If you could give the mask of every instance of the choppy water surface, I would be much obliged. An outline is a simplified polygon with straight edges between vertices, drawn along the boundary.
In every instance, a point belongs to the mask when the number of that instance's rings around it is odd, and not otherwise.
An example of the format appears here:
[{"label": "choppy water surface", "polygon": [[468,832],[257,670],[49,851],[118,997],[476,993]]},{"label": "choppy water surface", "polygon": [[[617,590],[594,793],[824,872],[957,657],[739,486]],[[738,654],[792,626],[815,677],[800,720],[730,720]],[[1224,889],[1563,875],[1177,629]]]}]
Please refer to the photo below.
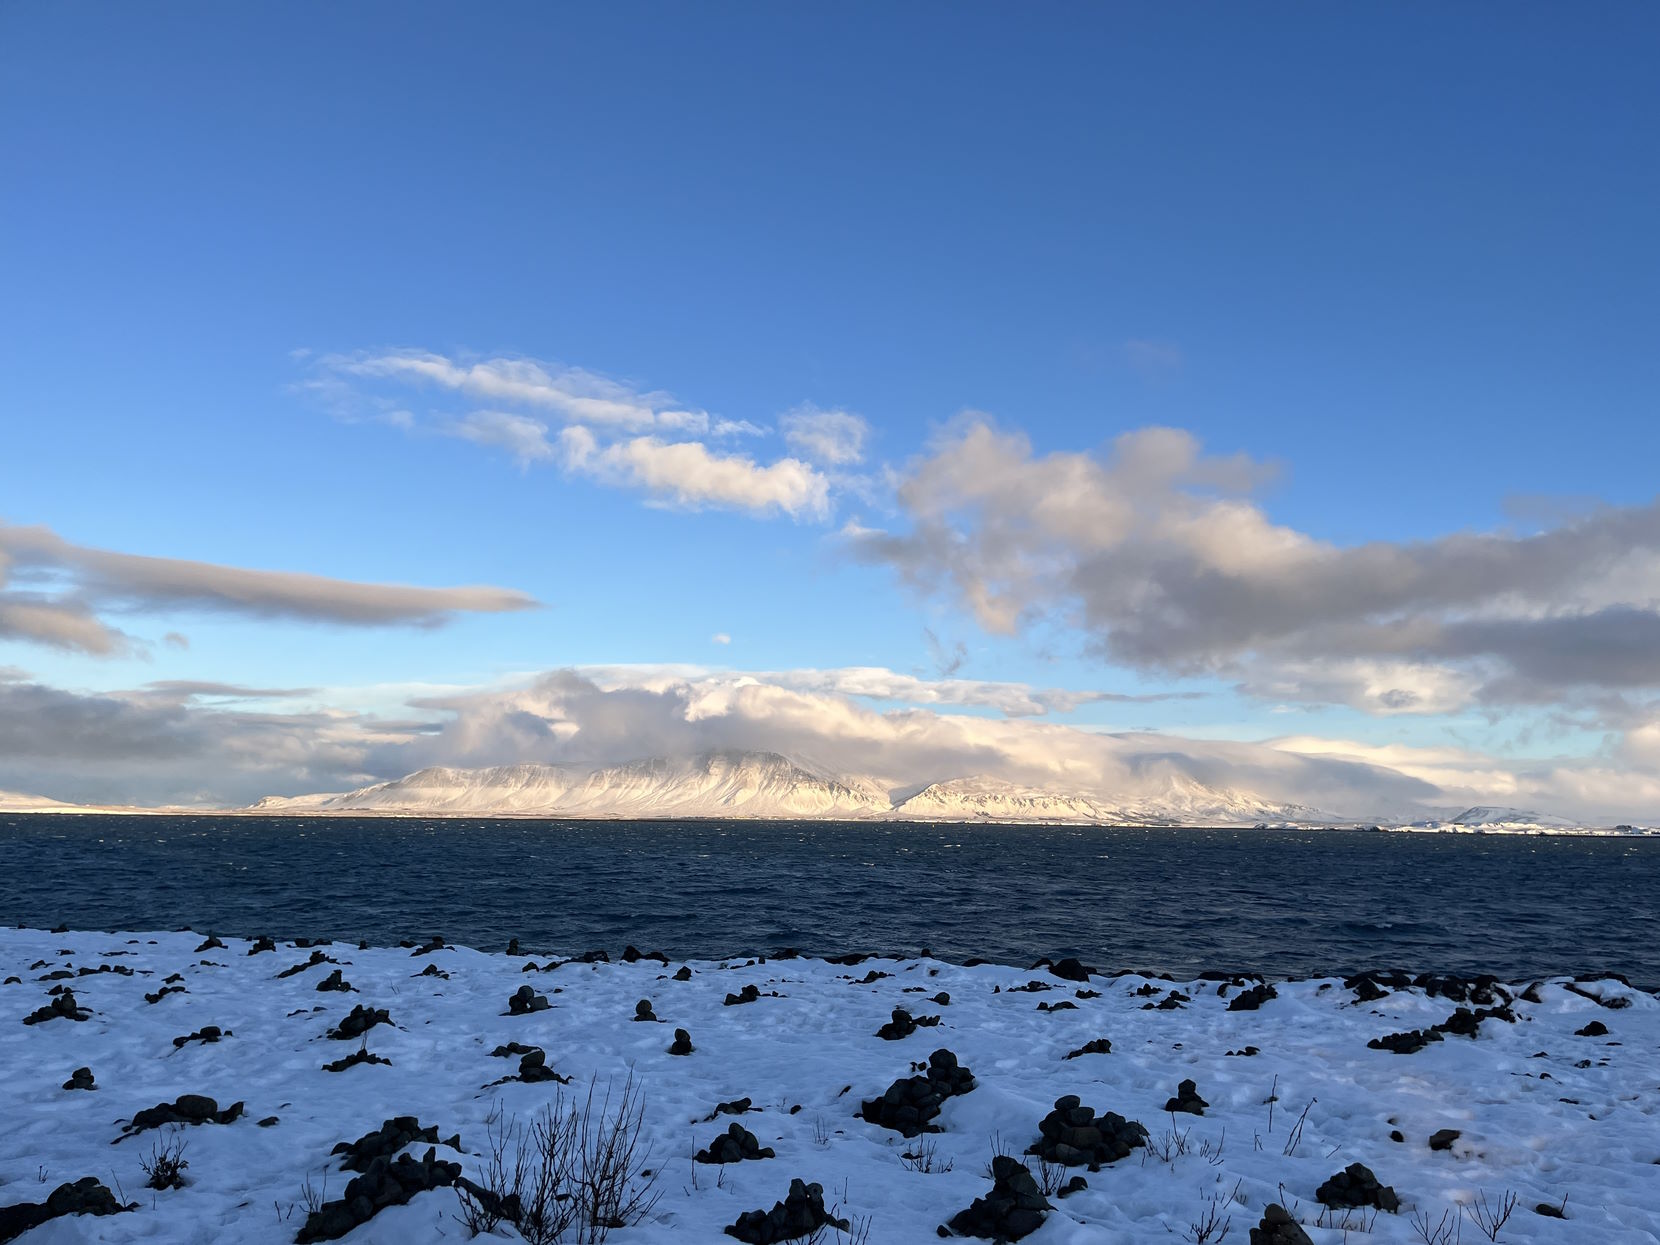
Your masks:
[{"label": "choppy water surface", "polygon": [[1570,972],[1620,972],[1649,989],[1660,985],[1660,840],[1541,838],[1366,833],[723,822],[655,823],[392,819],[0,816],[0,921],[42,927],[210,930],[227,935],[324,936],[381,942],[439,933],[451,941],[492,948],[513,936],[545,953],[634,944],[678,957],[714,957],[793,946],[816,955],[863,949],[1017,961],[1072,954],[1105,968],[1132,967],[1188,974],[1213,967],[1291,976],[1385,966],[1523,977]]}]

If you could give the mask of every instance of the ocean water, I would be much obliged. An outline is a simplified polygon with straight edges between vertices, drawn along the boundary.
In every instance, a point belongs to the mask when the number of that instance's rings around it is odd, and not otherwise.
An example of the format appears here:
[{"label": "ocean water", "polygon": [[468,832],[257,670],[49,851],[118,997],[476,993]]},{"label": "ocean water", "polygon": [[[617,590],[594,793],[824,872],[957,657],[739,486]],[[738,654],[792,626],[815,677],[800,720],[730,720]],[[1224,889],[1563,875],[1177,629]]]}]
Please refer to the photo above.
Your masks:
[{"label": "ocean water", "polygon": [[148,817],[0,815],[0,923],[134,931],[191,928],[225,935],[365,939],[378,943],[433,935],[490,950],[517,936],[527,950],[558,955],[631,944],[678,958],[714,958],[794,947],[811,954],[872,951],[1025,962],[1071,954],[1104,969],[1131,968],[1189,975],[1210,968],[1276,976],[1343,973],[1369,967],[1493,974],[1513,980],[1560,973],[1622,973],[1642,988],[1660,988],[1660,840],[1320,832],[960,826],[909,824]]}]

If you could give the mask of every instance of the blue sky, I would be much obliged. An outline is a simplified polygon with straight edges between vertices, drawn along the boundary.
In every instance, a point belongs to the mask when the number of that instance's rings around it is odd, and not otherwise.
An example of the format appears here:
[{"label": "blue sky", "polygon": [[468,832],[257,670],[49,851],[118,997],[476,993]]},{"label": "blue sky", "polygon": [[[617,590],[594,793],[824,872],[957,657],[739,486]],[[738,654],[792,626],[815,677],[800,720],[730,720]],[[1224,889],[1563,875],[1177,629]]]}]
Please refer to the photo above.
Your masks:
[{"label": "blue sky", "polygon": [[[1088,455],[1146,426],[1186,429],[1210,453],[1278,465],[1246,503],[1280,528],[1343,550],[1377,541],[1407,552],[1459,532],[1527,533],[1653,506],[1660,380],[1657,15],[1651,6],[1469,8],[1060,6],[914,6],[274,6],[0,10],[0,376],[0,521],[47,527],[73,546],[368,582],[513,588],[542,608],[449,614],[443,627],[366,626],[111,594],[94,608],[131,643],[107,653],[0,632],[0,668],[82,697],[181,679],[312,690],[307,707],[401,716],[409,685],[499,686],[558,667],[679,664],[761,672],[877,667],[935,680],[960,642],[959,678],[1184,699],[1084,704],[1064,720],[1089,727],[1256,740],[1287,735],[1470,749],[1498,762],[1629,765],[1653,721],[1645,678],[1522,677],[1510,648],[1462,635],[1408,655],[1475,684],[1395,713],[1287,661],[1293,648],[1347,663],[1335,636],[1231,636],[1217,648],[1127,657],[1123,620],[1103,620],[1089,589],[1032,583],[1020,623],[998,631],[957,579],[916,571],[919,549],[859,554],[844,529],[914,532],[920,514],[903,485],[976,410],[1044,455]],[[457,364],[536,360],[763,431],[732,436],[629,430],[766,466],[798,455],[780,419],[803,405],[857,415],[869,430],[859,464],[810,465],[828,492],[811,512],[669,497],[617,464],[573,466],[566,417],[372,369],[417,354]],[[1659,597],[1647,535],[1620,549],[1626,585],[1507,582],[1478,600],[1382,602],[1372,623],[1652,610]],[[550,449],[529,461],[457,433],[482,409],[540,422]],[[88,599],[72,567],[10,589]],[[1003,546],[956,509],[953,530]],[[1062,541],[1071,575],[1091,554]]]}]

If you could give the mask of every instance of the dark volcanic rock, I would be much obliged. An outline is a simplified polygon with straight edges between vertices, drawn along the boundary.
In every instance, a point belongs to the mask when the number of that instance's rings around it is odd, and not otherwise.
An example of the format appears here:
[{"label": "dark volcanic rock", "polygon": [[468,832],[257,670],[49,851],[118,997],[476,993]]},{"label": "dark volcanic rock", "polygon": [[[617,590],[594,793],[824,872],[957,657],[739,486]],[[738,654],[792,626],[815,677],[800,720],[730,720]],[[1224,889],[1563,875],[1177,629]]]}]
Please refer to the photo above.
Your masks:
[{"label": "dark volcanic rock", "polygon": [[1332,1177],[1319,1187],[1315,1196],[1321,1204],[1336,1208],[1374,1207],[1379,1210],[1393,1213],[1399,1210],[1399,1200],[1394,1189],[1380,1184],[1373,1172],[1362,1164],[1354,1163]]},{"label": "dark volcanic rock", "polygon": [[387,1010],[370,1008],[359,1004],[333,1029],[328,1032],[327,1037],[334,1040],[347,1040],[360,1037],[376,1025],[392,1023]]},{"label": "dark volcanic rock", "polygon": [[689,966],[683,965],[673,975],[673,980],[680,982],[688,981],[691,979],[692,973]]},{"label": "dark volcanic rock", "polygon": [[548,1009],[551,1005],[546,997],[536,993],[532,987],[527,984],[519,987],[508,1001],[508,1015],[524,1015]]},{"label": "dark volcanic rock", "polygon": [[1019,1240],[1037,1230],[1042,1224],[1045,1213],[1053,1208],[1044,1197],[1030,1171],[1016,1159],[1007,1155],[995,1155],[991,1165],[993,1187],[990,1193],[976,1200],[939,1229],[940,1236],[972,1236],[1001,1242]]},{"label": "dark volcanic rock", "polygon": [[1054,1108],[1038,1125],[1042,1137],[1025,1151],[1064,1166],[1088,1166],[1092,1171],[1128,1156],[1134,1148],[1145,1146],[1148,1134],[1143,1126],[1112,1112],[1097,1116],[1093,1108],[1082,1105],[1077,1095],[1066,1095],[1056,1100]]},{"label": "dark volcanic rock", "polygon": [[1202,1115],[1209,1103],[1198,1095],[1195,1081],[1188,1079],[1180,1082],[1176,1096],[1167,1100],[1164,1108],[1166,1112]]},{"label": "dark volcanic rock", "polygon": [[1460,1130],[1448,1129],[1441,1129],[1431,1135],[1428,1141],[1429,1148],[1433,1151],[1449,1151],[1453,1143],[1457,1141],[1461,1134]]},{"label": "dark volcanic rock", "polygon": [[785,1200],[776,1203],[770,1211],[756,1210],[742,1213],[734,1224],[725,1227],[725,1233],[751,1245],[771,1245],[808,1236],[826,1227],[833,1227],[845,1232],[850,1226],[847,1220],[837,1219],[825,1208],[823,1190],[819,1183],[807,1184],[799,1179],[793,1179]]},{"label": "dark volcanic rock", "polygon": [[1478,1034],[1481,1021],[1495,1019],[1515,1024],[1516,1017],[1508,1006],[1488,1008],[1479,1008],[1473,1011],[1466,1007],[1460,1006],[1445,1020],[1433,1026],[1435,1031],[1474,1039]]},{"label": "dark volcanic rock", "polygon": [[220,1111],[215,1099],[202,1095],[184,1094],[171,1103],[165,1103],[142,1110],[135,1114],[123,1130],[123,1138],[146,1130],[169,1125],[229,1124],[241,1116],[244,1104],[239,1101]]},{"label": "dark volcanic rock", "polygon": [[627,945],[624,950],[622,958],[625,963],[634,963],[644,960],[652,960],[666,966],[669,961],[665,954],[659,951],[644,953],[631,945]]},{"label": "dark volcanic rock", "polygon": [[732,1123],[724,1134],[719,1135],[708,1147],[694,1154],[694,1161],[709,1164],[724,1164],[775,1157],[775,1151],[769,1147],[762,1148],[753,1134],[737,1123]]},{"label": "dark volcanic rock", "polygon": [[740,992],[736,994],[729,993],[725,996],[724,1004],[730,1006],[750,1003],[758,1000],[761,996],[757,986],[750,984],[742,987]]},{"label": "dark volcanic rock", "polygon": [[261,936],[255,940],[247,954],[250,956],[266,952],[273,952],[277,949],[274,940],[267,936]]},{"label": "dark volcanic rock", "polygon": [[318,1210],[310,1213],[296,1237],[297,1245],[345,1236],[387,1206],[405,1204],[419,1192],[454,1185],[461,1175],[461,1164],[436,1159],[434,1150],[430,1148],[421,1160],[402,1154],[395,1161],[377,1157],[356,1177],[348,1183],[341,1199],[324,1203]]},{"label": "dark volcanic rock", "polygon": [[66,1090],[96,1090],[93,1073],[89,1067],[82,1067],[74,1070],[69,1079],[61,1087]]},{"label": "dark volcanic rock", "polygon": [[652,1002],[647,999],[642,999],[637,1003],[633,1020],[639,1022],[660,1022],[658,1017],[654,1014]]},{"label": "dark volcanic rock", "polygon": [[136,1209],[137,1203],[123,1205],[94,1177],[85,1177],[75,1182],[62,1184],[53,1190],[44,1203],[22,1203],[0,1207],[0,1242],[10,1241],[30,1230],[60,1216],[87,1214],[105,1216]]},{"label": "dark volcanic rock", "polygon": [[341,1072],[358,1065],[382,1065],[391,1066],[392,1061],[369,1052],[364,1047],[359,1050],[339,1059],[323,1065],[322,1070],[328,1072]]},{"label": "dark volcanic rock", "polygon": [[748,1097],[720,1102],[710,1114],[704,1118],[705,1122],[712,1121],[722,1114],[731,1115],[740,1115],[748,1113],[752,1110],[752,1100]]},{"label": "dark volcanic rock", "polygon": [[1083,965],[1075,958],[1067,957],[1050,965],[1049,970],[1054,976],[1074,982],[1087,983],[1090,976],[1090,970]]},{"label": "dark volcanic rock", "polygon": [[881,1026],[875,1035],[885,1040],[899,1040],[911,1035],[920,1027],[938,1026],[941,1017],[913,1017],[906,1009],[896,1008],[892,1011],[890,1021]]},{"label": "dark volcanic rock", "polygon": [[286,969],[282,970],[276,975],[279,980],[297,975],[314,966],[325,963],[333,964],[338,962],[320,950],[313,950],[311,955],[306,961],[293,965]]},{"label": "dark volcanic rock", "polygon": [[324,979],[316,985],[315,989],[320,992],[351,992],[354,988],[343,979],[341,970],[337,967]]},{"label": "dark volcanic rock", "polygon": [[550,1082],[568,1084],[571,1078],[562,1076],[546,1065],[546,1053],[539,1047],[526,1047],[513,1042],[509,1047],[499,1047],[492,1053],[498,1055],[517,1054],[521,1057],[517,1074],[503,1078],[492,1084],[498,1084],[514,1081],[532,1084]]},{"label": "dark volcanic rock", "polygon": [[1285,1208],[1277,1203],[1270,1203],[1265,1209],[1260,1223],[1251,1229],[1249,1235],[1249,1245],[1312,1245],[1311,1239]]},{"label": "dark volcanic rock", "polygon": [[1068,1053],[1064,1058],[1069,1060],[1090,1054],[1110,1054],[1112,1048],[1110,1040],[1104,1037],[1091,1040],[1080,1047]]},{"label": "dark volcanic rock", "polygon": [[190,1034],[173,1038],[173,1045],[177,1048],[181,1048],[190,1042],[195,1041],[205,1044],[217,1043],[224,1037],[235,1036],[231,1030],[221,1030],[218,1026],[208,1025]]},{"label": "dark volcanic rock", "polygon": [[1385,1035],[1371,1040],[1367,1044],[1370,1049],[1386,1050],[1398,1054],[1411,1054],[1419,1051],[1432,1042],[1443,1041],[1441,1034],[1433,1029],[1409,1031]]},{"label": "dark volcanic rock", "polygon": [[348,1171],[365,1172],[376,1159],[388,1159],[409,1145],[418,1142],[434,1145],[442,1144],[458,1151],[462,1149],[458,1133],[447,1141],[441,1141],[436,1126],[421,1126],[417,1117],[404,1116],[387,1119],[378,1130],[364,1135],[354,1142],[339,1142],[332,1148],[331,1155],[346,1155],[341,1164]]},{"label": "dark volcanic rock", "polygon": [[950,1050],[940,1049],[930,1054],[926,1074],[897,1079],[880,1098],[862,1102],[859,1114],[867,1121],[911,1137],[923,1132],[941,1131],[931,1123],[939,1115],[942,1104],[951,1097],[967,1093],[974,1088],[975,1081],[968,1069],[959,1065],[956,1057]]},{"label": "dark volcanic rock", "polygon": [[72,991],[64,989],[62,993],[56,996],[51,1003],[44,1005],[22,1019],[25,1025],[34,1025],[61,1018],[73,1021],[86,1021],[94,1013],[79,1006]]},{"label": "dark volcanic rock", "polygon": [[1273,985],[1265,982],[1244,989],[1229,1001],[1227,1011],[1254,1011],[1259,1009],[1263,1003],[1277,997],[1277,990]]},{"label": "dark volcanic rock", "polygon": [[1607,1035],[1609,1031],[1602,1021],[1593,1020],[1580,1029],[1575,1031],[1575,1036],[1588,1037],[1599,1037]]},{"label": "dark volcanic rock", "polygon": [[154,993],[145,993],[146,1002],[152,1005],[158,1003],[168,995],[188,992],[184,986],[164,984],[160,990]]},{"label": "dark volcanic rock", "polygon": [[682,1028],[677,1028],[671,1045],[668,1049],[669,1055],[682,1056],[690,1055],[694,1049],[688,1031]]}]

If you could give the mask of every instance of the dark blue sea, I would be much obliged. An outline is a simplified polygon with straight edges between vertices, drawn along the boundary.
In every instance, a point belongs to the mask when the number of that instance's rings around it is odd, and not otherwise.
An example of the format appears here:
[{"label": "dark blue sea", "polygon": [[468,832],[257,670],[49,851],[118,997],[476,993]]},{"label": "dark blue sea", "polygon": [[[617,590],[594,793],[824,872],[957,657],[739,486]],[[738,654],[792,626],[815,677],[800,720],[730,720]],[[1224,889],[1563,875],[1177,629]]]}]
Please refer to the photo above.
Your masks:
[{"label": "dark blue sea", "polygon": [[438,934],[453,942],[498,949],[512,936],[545,955],[632,945],[682,958],[713,958],[794,947],[811,954],[871,951],[1022,962],[1071,954],[1104,969],[1133,968],[1187,976],[1209,968],[1296,977],[1386,966],[1523,979],[1552,974],[1618,972],[1650,990],[1660,984],[1660,840],[1318,832],[783,823],[60,816],[0,815],[0,922],[120,930],[193,929],[237,936],[324,937],[381,942]]}]

